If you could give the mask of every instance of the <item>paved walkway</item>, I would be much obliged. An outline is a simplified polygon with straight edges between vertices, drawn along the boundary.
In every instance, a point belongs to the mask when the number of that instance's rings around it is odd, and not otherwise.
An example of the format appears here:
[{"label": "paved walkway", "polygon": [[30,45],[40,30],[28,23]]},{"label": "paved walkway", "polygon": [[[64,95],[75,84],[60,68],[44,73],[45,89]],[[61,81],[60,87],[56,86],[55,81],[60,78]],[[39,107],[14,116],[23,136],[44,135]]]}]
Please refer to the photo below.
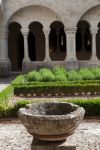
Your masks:
[{"label": "paved walkway", "polygon": [[10,85],[11,81],[17,76],[13,75],[7,78],[0,78],[0,92]]},{"label": "paved walkway", "polygon": [[[10,123],[12,122],[0,122],[0,150],[32,150],[31,147],[32,139],[33,139],[31,135],[27,132],[23,125],[19,122],[19,123],[15,121],[16,122]],[[76,132],[67,140],[68,145],[76,145],[77,147],[77,149],[75,150],[100,150],[100,121],[94,120],[85,120],[78,128]]]}]

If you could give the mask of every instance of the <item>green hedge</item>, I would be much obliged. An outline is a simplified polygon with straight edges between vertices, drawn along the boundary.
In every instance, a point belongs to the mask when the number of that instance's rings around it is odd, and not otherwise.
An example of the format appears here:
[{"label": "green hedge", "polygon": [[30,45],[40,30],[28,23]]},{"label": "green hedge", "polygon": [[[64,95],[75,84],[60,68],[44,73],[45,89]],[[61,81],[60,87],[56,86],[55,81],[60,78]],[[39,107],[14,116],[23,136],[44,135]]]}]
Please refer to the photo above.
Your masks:
[{"label": "green hedge", "polygon": [[[86,112],[85,115],[86,116],[91,117],[96,116],[100,116],[100,99],[91,99],[87,100],[71,100],[69,101],[75,104],[79,105],[84,108]],[[67,100],[66,102],[68,102]]]},{"label": "green hedge", "polygon": [[85,84],[80,83],[82,84],[76,83],[77,84],[73,83],[75,84],[70,83],[72,84],[60,83],[50,83],[46,84],[44,83],[40,83],[42,84],[26,85],[18,85],[14,87],[14,94],[17,95],[23,94],[23,95],[27,96],[29,94],[34,95],[32,94],[37,94],[35,95],[39,96],[43,94],[47,95],[48,94],[56,95],[56,94],[60,95],[64,94],[65,95],[74,95],[75,93],[79,93],[77,94],[82,95],[82,93],[85,93],[86,94],[90,92],[91,94],[95,94],[95,91],[98,96],[100,93],[100,84],[94,84],[96,83],[88,84],[83,83]]}]

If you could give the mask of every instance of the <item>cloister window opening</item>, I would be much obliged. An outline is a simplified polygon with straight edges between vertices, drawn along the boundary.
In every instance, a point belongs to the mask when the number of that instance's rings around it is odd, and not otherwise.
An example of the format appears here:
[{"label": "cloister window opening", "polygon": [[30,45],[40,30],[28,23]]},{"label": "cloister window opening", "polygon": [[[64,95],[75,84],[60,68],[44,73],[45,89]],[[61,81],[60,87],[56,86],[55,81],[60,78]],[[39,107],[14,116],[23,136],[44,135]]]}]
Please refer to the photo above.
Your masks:
[{"label": "cloister window opening", "polygon": [[86,21],[79,21],[78,25],[77,26],[78,30],[77,28],[76,39],[76,51],[77,59],[80,60],[89,60],[91,58],[92,46],[92,38],[90,30],[90,26],[88,22]]},{"label": "cloister window opening", "polygon": [[9,29],[8,38],[8,55],[10,59],[11,63],[11,70],[14,71],[21,71],[22,69],[22,63],[24,55],[24,43],[23,36],[21,32],[21,26],[20,24],[16,22],[12,22],[11,24],[10,22],[8,29]]},{"label": "cloister window opening", "polygon": [[50,29],[49,42],[50,56],[52,60],[60,61],[65,59],[66,53],[66,36],[64,30],[64,26],[62,22],[58,21],[54,21],[50,26],[51,30]]},{"label": "cloister window opening", "polygon": [[100,21],[98,24],[98,30],[96,38],[96,46],[97,52],[96,50],[97,57],[100,61]]},{"label": "cloister window opening", "polygon": [[29,55],[31,61],[43,61],[45,56],[45,37],[43,31],[43,27],[41,23],[39,22],[32,22],[29,26],[29,32],[28,41]]}]

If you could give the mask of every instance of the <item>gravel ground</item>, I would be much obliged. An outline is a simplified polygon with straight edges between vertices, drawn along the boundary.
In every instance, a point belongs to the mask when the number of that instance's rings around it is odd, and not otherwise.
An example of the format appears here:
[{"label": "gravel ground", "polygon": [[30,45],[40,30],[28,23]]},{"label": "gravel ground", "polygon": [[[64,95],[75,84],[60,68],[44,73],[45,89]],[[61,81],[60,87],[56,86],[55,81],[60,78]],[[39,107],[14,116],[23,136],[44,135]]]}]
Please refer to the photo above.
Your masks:
[{"label": "gravel ground", "polygon": [[[7,122],[0,121],[0,150],[31,150],[32,136],[29,134],[28,134],[26,130],[23,126],[19,121],[11,121],[13,122],[5,121]],[[78,128],[75,134],[70,137],[67,142],[70,145],[75,145],[77,146],[77,150],[100,150],[100,120],[85,120]]]}]

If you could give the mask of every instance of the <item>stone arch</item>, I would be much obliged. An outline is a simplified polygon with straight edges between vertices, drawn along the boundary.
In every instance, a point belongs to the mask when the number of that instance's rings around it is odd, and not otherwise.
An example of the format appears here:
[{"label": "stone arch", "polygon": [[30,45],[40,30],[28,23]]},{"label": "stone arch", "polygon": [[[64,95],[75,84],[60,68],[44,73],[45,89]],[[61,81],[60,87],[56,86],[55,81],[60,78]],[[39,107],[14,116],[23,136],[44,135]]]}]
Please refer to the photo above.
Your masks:
[{"label": "stone arch", "polygon": [[17,22],[11,22],[8,27],[9,31],[8,36],[8,53],[11,63],[11,70],[14,71],[21,71],[22,69],[22,62],[24,55],[24,42],[23,37],[21,32],[21,28],[22,28],[20,24]]},{"label": "stone arch", "polygon": [[64,29],[64,24],[60,21],[55,21],[51,23],[50,28],[51,29],[50,32],[49,39],[49,43],[50,55],[52,60],[60,61],[65,59],[66,55],[66,37]]},{"label": "stone arch", "polygon": [[31,23],[30,22],[34,21],[41,22],[45,28],[48,28],[52,21],[53,22],[55,20],[59,20],[60,22],[61,18],[60,19],[59,15],[56,14],[55,11],[54,11],[47,7],[39,5],[32,5],[24,7],[23,7],[20,9],[19,9],[11,15],[7,22],[7,26],[10,22],[15,22],[13,21],[19,22],[22,26],[23,27],[29,27],[27,26]]},{"label": "stone arch", "polygon": [[[86,21],[90,22],[91,25],[90,18],[89,20],[84,18],[83,17],[88,14],[88,13],[92,11],[95,12],[96,9],[100,10],[97,8],[100,7],[100,2],[97,1],[99,0],[96,0],[94,1],[90,2],[92,1],[87,1],[86,3],[82,5],[82,3],[80,3],[79,7],[78,5],[78,10],[77,14],[75,18],[73,18],[74,22],[73,20],[74,24],[74,27],[75,25],[76,27],[80,19],[81,20],[88,20]],[[81,6],[80,7],[80,5],[81,5]],[[79,14],[79,12],[80,12],[80,13]]]},{"label": "stone arch", "polygon": [[36,22],[31,22],[29,26],[29,31],[28,42],[29,52],[29,56],[32,62],[33,61],[43,61],[45,56],[45,37],[43,31],[43,26],[40,22],[34,21]]},{"label": "stone arch", "polygon": [[77,26],[76,41],[76,50],[77,54],[76,52],[77,58],[79,60],[89,60],[91,57],[91,53],[92,49],[91,51],[92,45],[92,39],[90,30],[90,26],[89,22],[85,21],[86,20],[83,20],[79,21],[79,22]]},{"label": "stone arch", "polygon": [[[96,27],[97,27],[97,26],[99,22],[98,22],[100,19],[99,20],[100,12],[100,3],[99,5],[93,6],[93,7],[88,9],[85,13],[82,14],[79,20],[85,20],[90,23],[91,26]],[[79,21],[78,20],[78,22],[79,22]]]}]

